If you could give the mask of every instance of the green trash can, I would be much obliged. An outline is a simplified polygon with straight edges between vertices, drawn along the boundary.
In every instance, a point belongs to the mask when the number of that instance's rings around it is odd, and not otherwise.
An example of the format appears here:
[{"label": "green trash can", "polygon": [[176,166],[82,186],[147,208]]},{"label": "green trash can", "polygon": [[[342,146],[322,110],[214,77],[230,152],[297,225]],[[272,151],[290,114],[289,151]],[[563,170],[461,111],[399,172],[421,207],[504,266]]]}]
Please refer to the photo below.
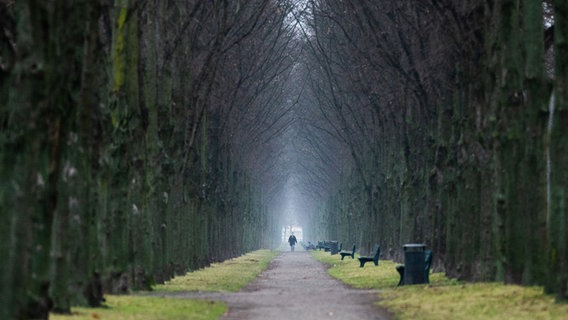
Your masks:
[{"label": "green trash can", "polygon": [[427,283],[425,276],[425,251],[426,245],[422,244],[407,244],[403,246],[405,259],[404,274],[403,281],[405,285],[420,284]]}]

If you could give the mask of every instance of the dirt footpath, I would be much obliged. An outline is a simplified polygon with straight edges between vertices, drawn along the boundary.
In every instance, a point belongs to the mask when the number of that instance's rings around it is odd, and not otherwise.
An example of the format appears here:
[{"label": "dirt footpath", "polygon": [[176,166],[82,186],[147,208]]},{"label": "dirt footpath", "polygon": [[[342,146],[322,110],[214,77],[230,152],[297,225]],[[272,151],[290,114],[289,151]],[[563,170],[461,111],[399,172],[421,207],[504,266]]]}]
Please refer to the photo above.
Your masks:
[{"label": "dirt footpath", "polygon": [[221,319],[236,319],[240,320],[257,319],[283,320],[338,319],[346,320],[377,319],[393,319],[385,310],[373,305],[377,298],[377,291],[351,289],[328,275],[325,266],[313,258],[309,252],[303,251],[284,252],[271,262],[268,269],[247,287],[238,293],[206,293],[184,294],[190,297],[225,301],[229,307],[229,312]]}]

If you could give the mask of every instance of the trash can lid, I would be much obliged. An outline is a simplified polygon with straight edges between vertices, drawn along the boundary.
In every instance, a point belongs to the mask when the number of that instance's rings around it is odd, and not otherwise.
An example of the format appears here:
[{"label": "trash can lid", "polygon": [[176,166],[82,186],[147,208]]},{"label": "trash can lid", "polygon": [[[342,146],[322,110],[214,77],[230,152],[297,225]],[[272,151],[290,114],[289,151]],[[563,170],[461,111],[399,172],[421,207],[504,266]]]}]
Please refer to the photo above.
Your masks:
[{"label": "trash can lid", "polygon": [[403,246],[404,250],[405,251],[424,251],[426,246],[425,244],[406,244]]}]

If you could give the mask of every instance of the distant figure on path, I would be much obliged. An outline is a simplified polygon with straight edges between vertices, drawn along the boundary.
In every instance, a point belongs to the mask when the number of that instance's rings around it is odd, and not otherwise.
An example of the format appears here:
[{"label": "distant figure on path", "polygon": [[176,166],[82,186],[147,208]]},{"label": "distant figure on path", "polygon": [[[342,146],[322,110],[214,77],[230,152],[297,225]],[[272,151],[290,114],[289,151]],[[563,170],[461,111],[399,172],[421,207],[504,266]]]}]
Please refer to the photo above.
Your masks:
[{"label": "distant figure on path", "polygon": [[294,234],[292,233],[289,237],[288,241],[291,247],[291,251],[294,251],[295,245],[297,242],[297,240]]}]

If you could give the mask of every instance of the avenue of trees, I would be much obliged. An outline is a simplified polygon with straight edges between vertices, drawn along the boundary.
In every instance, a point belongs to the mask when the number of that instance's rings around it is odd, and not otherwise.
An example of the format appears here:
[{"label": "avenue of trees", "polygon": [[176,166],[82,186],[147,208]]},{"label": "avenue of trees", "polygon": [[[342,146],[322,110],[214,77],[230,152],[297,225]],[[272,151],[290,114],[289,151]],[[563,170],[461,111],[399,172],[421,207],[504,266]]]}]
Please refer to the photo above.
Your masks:
[{"label": "avenue of trees", "polygon": [[291,223],[281,212],[293,208],[308,240],[338,240],[368,250],[378,243],[387,257],[400,260],[404,243],[422,242],[434,251],[435,268],[460,279],[540,285],[560,299],[567,299],[568,273],[568,3],[564,0],[304,0],[0,0],[0,318],[47,318],[47,309],[68,313],[72,305],[101,306],[104,293],[126,293],[169,280],[174,276],[257,249],[278,247],[282,225]]}]

